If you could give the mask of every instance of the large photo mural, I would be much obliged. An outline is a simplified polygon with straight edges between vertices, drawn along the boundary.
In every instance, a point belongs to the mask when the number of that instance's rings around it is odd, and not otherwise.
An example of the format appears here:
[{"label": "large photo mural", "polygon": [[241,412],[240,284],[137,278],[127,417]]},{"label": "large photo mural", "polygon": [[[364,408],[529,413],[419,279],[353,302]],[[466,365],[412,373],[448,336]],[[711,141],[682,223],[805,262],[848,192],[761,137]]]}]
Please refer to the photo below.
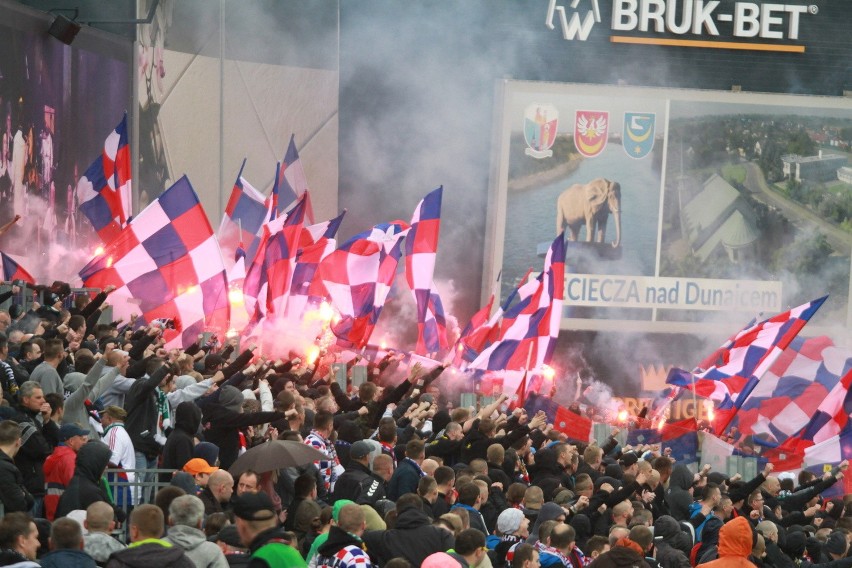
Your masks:
[{"label": "large photo mural", "polygon": [[841,327],[850,325],[850,252],[852,248],[852,153],[852,103],[846,99],[737,93],[508,82],[505,88],[498,177],[492,207],[494,226],[487,290],[499,279],[500,296],[506,298],[541,254],[543,245],[563,230],[568,243],[563,329],[703,334],[761,314],[767,315],[829,293],[817,326]]}]

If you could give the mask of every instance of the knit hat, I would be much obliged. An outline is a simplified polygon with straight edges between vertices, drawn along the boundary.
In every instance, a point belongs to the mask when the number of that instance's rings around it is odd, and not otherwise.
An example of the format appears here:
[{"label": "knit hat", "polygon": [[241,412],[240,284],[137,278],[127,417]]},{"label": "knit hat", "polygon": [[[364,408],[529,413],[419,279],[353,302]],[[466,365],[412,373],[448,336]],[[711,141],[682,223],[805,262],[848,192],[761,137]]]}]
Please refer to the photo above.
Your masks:
[{"label": "knit hat", "polygon": [[202,458],[209,464],[213,465],[217,464],[219,456],[219,447],[209,442],[200,442],[193,448],[193,458]]},{"label": "knit hat", "polygon": [[829,536],[827,541],[824,546],[824,551],[837,555],[845,555],[847,548],[847,541],[844,533],[840,531],[833,531]]},{"label": "knit hat", "polygon": [[504,535],[510,535],[515,533],[519,529],[524,518],[525,518],[523,513],[520,509],[509,508],[501,512],[497,520],[497,530]]},{"label": "knit hat", "polygon": [[232,524],[227,524],[217,534],[214,541],[221,541],[234,548],[245,548],[241,541],[236,525]]},{"label": "knit hat", "polygon": [[197,492],[197,488],[194,477],[188,473],[181,471],[175,473],[169,485],[182,489],[187,495],[193,495]]},{"label": "knit hat", "polygon": [[421,564],[421,568],[461,568],[462,565],[455,559],[445,552],[437,552],[425,558]]},{"label": "knit hat", "polygon": [[784,545],[782,549],[786,554],[794,559],[801,558],[805,551],[807,539],[807,535],[801,531],[787,532]]},{"label": "knit hat", "polygon": [[234,412],[240,413],[244,399],[243,395],[235,386],[227,385],[221,388],[220,393],[219,402],[226,408]]}]

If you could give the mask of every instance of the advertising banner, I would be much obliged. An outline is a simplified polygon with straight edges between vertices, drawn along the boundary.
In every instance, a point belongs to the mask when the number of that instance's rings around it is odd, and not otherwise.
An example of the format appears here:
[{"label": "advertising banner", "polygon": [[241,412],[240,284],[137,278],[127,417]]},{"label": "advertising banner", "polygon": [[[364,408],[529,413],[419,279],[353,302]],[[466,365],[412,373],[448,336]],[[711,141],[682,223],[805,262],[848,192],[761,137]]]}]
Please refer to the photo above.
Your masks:
[{"label": "advertising banner", "polygon": [[839,98],[507,81],[504,90],[497,176],[491,207],[493,240],[483,288],[490,293],[499,274],[500,296],[505,298],[529,268],[537,266],[549,240],[564,230],[566,241],[566,284],[562,329],[700,333],[717,324],[730,326],[732,314],[740,313],[737,324],[759,314],[769,315],[828,293],[818,326],[850,326],[850,255],[852,240],[852,100]]}]

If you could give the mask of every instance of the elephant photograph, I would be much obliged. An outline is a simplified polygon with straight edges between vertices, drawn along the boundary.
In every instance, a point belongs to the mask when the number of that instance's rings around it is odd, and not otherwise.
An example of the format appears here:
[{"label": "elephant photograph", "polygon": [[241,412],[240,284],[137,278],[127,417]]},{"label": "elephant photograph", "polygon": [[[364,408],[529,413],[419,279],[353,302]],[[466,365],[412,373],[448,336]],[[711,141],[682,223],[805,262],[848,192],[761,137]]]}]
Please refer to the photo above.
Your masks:
[{"label": "elephant photograph", "polygon": [[581,227],[585,227],[585,242],[604,243],[606,236],[606,226],[611,212],[615,225],[615,237],[611,244],[614,249],[621,245],[621,188],[618,182],[602,178],[596,178],[584,184],[573,184],[562,192],[557,200],[556,234],[560,234],[567,225],[568,240],[579,241]]}]

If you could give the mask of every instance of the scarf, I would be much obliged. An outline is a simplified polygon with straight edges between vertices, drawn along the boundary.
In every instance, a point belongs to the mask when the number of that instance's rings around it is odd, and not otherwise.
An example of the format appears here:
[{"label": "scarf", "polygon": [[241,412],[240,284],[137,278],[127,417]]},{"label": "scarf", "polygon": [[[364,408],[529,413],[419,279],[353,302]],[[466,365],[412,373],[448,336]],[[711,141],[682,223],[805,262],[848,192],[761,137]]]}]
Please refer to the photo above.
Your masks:
[{"label": "scarf", "polygon": [[406,458],[403,460],[411,464],[416,470],[421,478],[426,476],[426,474],[422,469],[416,462],[409,458]]},{"label": "scarf", "polygon": [[157,431],[154,437],[155,441],[161,445],[165,444],[168,433],[171,429],[172,425],[171,423],[169,405],[166,393],[165,393],[158,387],[154,390],[157,397],[157,408],[158,412]]}]

